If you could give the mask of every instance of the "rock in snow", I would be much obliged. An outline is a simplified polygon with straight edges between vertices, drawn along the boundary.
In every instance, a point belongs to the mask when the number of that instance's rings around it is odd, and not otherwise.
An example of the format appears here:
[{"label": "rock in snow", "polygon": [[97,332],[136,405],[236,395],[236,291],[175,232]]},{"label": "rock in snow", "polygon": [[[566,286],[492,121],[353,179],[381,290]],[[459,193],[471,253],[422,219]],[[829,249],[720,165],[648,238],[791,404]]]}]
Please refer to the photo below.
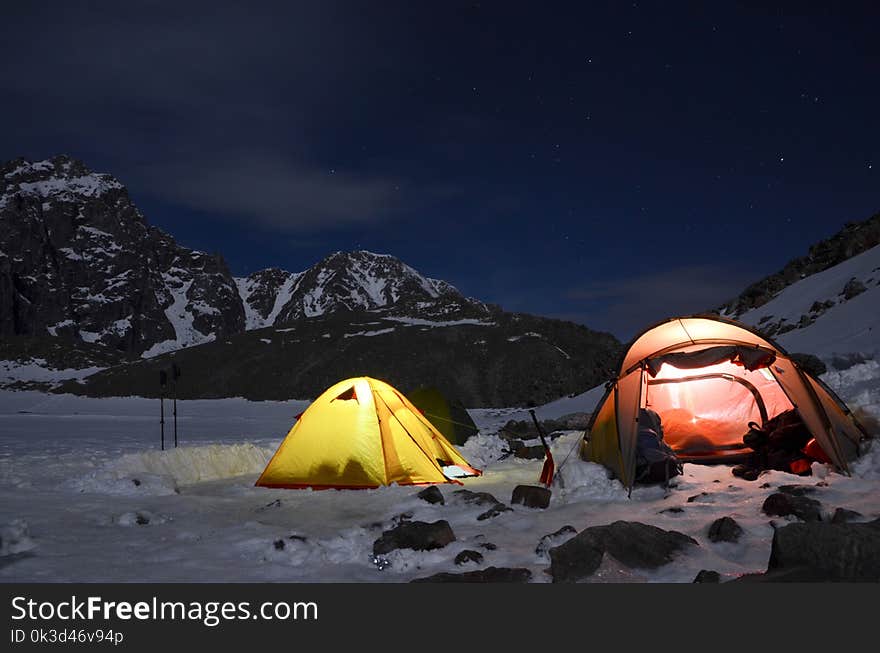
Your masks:
[{"label": "rock in snow", "polygon": [[717,571],[704,569],[698,572],[697,576],[694,578],[693,583],[720,583],[720,575]]},{"label": "rock in snow", "polygon": [[539,486],[523,485],[519,485],[514,488],[511,500],[511,504],[523,504],[525,507],[543,509],[548,507],[552,494],[551,490]]},{"label": "rock in snow", "polygon": [[801,523],[789,524],[775,531],[768,567],[768,576],[794,570],[803,570],[804,574],[819,580],[848,581],[880,581],[880,519],[868,523],[846,524],[816,523]]},{"label": "rock in snow", "polygon": [[431,504],[438,504],[445,505],[445,500],[441,492],[437,486],[432,485],[417,493],[418,498]]},{"label": "rock in snow", "polygon": [[550,571],[554,582],[574,582],[592,575],[599,567],[605,554],[609,554],[627,567],[636,568],[655,568],[671,562],[676,554],[691,545],[699,545],[694,539],[676,531],[667,531],[657,527],[637,522],[618,521],[608,525],[587,528],[560,546],[550,549],[551,566]]},{"label": "rock in snow", "polygon": [[396,549],[430,550],[444,547],[456,539],[454,534],[448,522],[443,519],[432,523],[416,521],[412,522],[404,522],[392,529],[384,532],[373,544],[373,551],[374,555],[386,554]]},{"label": "rock in snow", "polygon": [[771,516],[782,516],[793,515],[805,521],[821,521],[821,503],[806,496],[800,496],[784,492],[779,492],[771,495],[766,499],[762,507],[764,513]]},{"label": "rock in snow", "polygon": [[708,532],[708,537],[711,542],[737,542],[743,531],[739,524],[731,517],[725,516],[714,521],[710,526]]}]

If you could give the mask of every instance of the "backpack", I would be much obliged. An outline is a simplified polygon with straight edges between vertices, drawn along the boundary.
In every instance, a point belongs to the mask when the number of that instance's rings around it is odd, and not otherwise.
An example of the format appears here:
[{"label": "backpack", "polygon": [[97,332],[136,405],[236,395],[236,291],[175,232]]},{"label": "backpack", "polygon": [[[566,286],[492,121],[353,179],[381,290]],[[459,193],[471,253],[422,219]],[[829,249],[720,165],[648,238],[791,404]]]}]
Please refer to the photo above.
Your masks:
[{"label": "backpack", "polygon": [[753,422],[749,422],[749,431],[743,438],[744,444],[754,450],[753,465],[760,469],[774,469],[809,476],[809,464],[805,468],[802,461],[806,459],[802,451],[810,440],[812,436],[795,409],[789,409],[766,421],[760,428]]},{"label": "backpack", "polygon": [[683,470],[682,464],[672,449],[660,438],[655,430],[644,428],[639,431],[637,439],[635,482],[645,484],[667,482],[670,478],[682,474]]}]

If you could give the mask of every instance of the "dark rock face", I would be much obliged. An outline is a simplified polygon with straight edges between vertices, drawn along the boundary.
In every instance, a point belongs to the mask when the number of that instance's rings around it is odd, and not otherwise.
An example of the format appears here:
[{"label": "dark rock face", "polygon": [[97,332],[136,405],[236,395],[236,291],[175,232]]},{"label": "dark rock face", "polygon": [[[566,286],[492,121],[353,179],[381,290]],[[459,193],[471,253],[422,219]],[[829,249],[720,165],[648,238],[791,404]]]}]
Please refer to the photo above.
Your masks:
[{"label": "dark rock face", "polygon": [[816,579],[843,581],[880,581],[880,520],[866,523],[851,524],[805,523],[790,524],[775,530],[768,567],[768,574],[801,569],[805,570]]},{"label": "dark rock face", "polygon": [[441,573],[428,577],[411,580],[414,583],[451,583],[526,583],[531,580],[531,572],[524,568],[503,568],[489,567],[485,569],[457,574],[453,573]]},{"label": "dark rock face", "polygon": [[244,313],[235,284],[222,258],[178,246],[171,237],[146,223],[122,184],[109,175],[93,173],[78,161],[62,156],[33,163],[19,158],[0,167],[0,335],[60,336],[98,344],[135,356],[166,340],[189,345],[244,330]]},{"label": "dark rock face", "polygon": [[[752,308],[762,306],[789,285],[807,276],[823,271],[871,248],[880,244],[880,212],[863,221],[848,223],[843,229],[833,236],[810,247],[808,255],[791,261],[780,271],[748,287],[741,295],[721,308],[736,318]],[[762,331],[770,336],[777,334],[781,325],[766,323],[758,326]],[[845,290],[841,294],[845,296]]]},{"label": "dark rock face", "polygon": [[521,504],[527,507],[541,509],[548,508],[552,493],[550,489],[538,486],[524,485],[519,485],[514,488],[511,500],[511,504]]},{"label": "dark rock face", "polygon": [[725,516],[714,521],[710,526],[708,532],[708,537],[711,542],[737,542],[744,531],[741,527],[732,517]]},{"label": "dark rock face", "polygon": [[246,329],[254,329],[270,326],[274,323],[287,297],[296,289],[302,277],[302,273],[292,273],[276,268],[268,268],[254,273],[245,278],[239,278],[235,279],[243,304],[246,316]]},{"label": "dark rock face", "polygon": [[701,570],[697,575],[693,581],[693,583],[720,583],[720,575],[717,571],[711,570]]},{"label": "dark rock face", "polygon": [[799,496],[782,492],[771,494],[762,505],[762,511],[766,514],[772,516],[782,516],[793,515],[804,521],[821,521],[821,503],[806,496]]},{"label": "dark rock face", "polygon": [[455,536],[448,522],[443,519],[432,523],[420,522],[404,522],[392,529],[384,532],[373,544],[374,555],[386,554],[396,549],[430,550],[444,547],[455,540]]},{"label": "dark rock face", "polygon": [[445,505],[445,500],[441,492],[437,486],[432,485],[417,493],[418,498],[431,504],[438,504]]},{"label": "dark rock face", "polygon": [[[411,319],[428,323],[408,322],[387,313],[352,313],[336,312],[280,326],[255,330],[175,352],[174,359],[187,373],[178,386],[179,398],[203,398],[237,396],[253,399],[280,400],[315,397],[341,379],[362,375],[384,379],[406,394],[429,383],[445,394],[462,402],[466,406],[518,406],[544,402],[599,384],[609,376],[621,345],[610,335],[593,332],[581,325],[520,314],[498,313],[488,318],[459,323],[454,320],[438,324],[418,315]],[[91,396],[124,395],[157,396],[156,374],[160,366],[168,367],[170,354],[93,374],[86,384],[68,384],[63,391]],[[543,333],[543,337],[516,339],[525,332]]]},{"label": "dark rock face", "polygon": [[694,539],[675,531],[666,531],[657,527],[637,522],[618,521],[608,525],[587,528],[563,544],[549,550],[551,561],[550,571],[554,582],[573,582],[588,577],[598,569],[606,552],[628,567],[635,568],[656,568],[672,561],[675,554],[685,549],[689,545],[698,545]]}]

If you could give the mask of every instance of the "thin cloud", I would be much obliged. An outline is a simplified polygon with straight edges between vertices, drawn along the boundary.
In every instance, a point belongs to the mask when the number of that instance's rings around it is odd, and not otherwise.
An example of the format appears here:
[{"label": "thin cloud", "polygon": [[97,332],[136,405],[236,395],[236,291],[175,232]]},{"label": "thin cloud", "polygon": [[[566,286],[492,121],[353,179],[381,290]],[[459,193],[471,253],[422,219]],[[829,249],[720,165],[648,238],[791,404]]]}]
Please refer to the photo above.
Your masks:
[{"label": "thin cloud", "polygon": [[691,265],[672,268],[659,268],[653,272],[601,281],[595,281],[569,289],[564,296],[569,308],[558,316],[584,323],[593,328],[612,332],[625,341],[652,323],[672,316],[703,312],[716,308],[742,291],[755,276],[751,271],[713,265]]},{"label": "thin cloud", "polygon": [[195,209],[233,218],[242,217],[257,221],[260,225],[285,230],[293,230],[367,223],[385,219],[391,216],[398,205],[399,182],[390,179],[354,177],[336,171],[310,169],[291,161],[271,155],[258,156],[227,153],[210,159],[152,165],[137,172],[151,195]]}]

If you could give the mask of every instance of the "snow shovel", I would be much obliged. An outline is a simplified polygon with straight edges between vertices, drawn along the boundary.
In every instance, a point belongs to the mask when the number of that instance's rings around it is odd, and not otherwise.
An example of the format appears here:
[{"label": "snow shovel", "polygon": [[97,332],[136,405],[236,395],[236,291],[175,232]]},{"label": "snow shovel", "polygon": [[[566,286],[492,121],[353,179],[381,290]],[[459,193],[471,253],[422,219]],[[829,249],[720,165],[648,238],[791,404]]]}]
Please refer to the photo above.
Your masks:
[{"label": "snow shovel", "polygon": [[529,412],[535,425],[546,455],[544,464],[540,473],[539,480],[545,487],[550,488],[553,482],[555,465],[551,451],[544,434],[533,409],[529,409]]}]

